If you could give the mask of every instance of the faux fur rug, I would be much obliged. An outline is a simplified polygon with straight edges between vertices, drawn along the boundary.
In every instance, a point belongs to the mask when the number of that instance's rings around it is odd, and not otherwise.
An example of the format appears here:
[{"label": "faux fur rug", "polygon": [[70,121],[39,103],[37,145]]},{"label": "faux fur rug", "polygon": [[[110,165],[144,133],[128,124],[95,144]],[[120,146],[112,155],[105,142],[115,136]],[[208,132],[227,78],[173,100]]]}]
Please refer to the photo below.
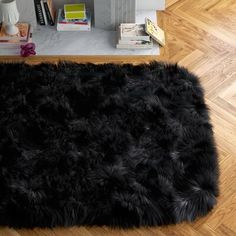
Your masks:
[{"label": "faux fur rug", "polygon": [[217,156],[214,144],[212,128],[209,122],[208,111],[204,101],[204,95],[197,77],[186,70],[175,65],[167,65],[154,62],[149,64],[135,66],[107,64],[103,65],[62,63],[58,65],[43,64],[35,66],[23,64],[0,64],[0,224],[15,227],[46,227],[80,225],[103,225],[123,227],[164,225],[193,220],[208,213],[215,205],[218,192],[218,171]]}]

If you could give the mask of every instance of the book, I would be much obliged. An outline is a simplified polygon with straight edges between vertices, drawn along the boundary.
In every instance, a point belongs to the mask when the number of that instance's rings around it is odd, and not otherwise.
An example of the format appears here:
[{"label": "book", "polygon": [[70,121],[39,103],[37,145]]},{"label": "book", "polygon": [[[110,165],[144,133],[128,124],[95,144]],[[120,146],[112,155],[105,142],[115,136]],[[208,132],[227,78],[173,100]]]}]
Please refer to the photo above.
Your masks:
[{"label": "book", "polygon": [[40,0],[34,0],[35,8],[36,16],[38,24],[43,25],[45,25],[44,16],[43,17],[43,12]]},{"label": "book", "polygon": [[18,34],[14,35],[9,35],[6,33],[4,28],[2,24],[0,26],[0,43],[12,43],[27,42],[30,34],[30,24],[26,23],[17,23],[16,26],[17,26],[19,30]]},{"label": "book", "polygon": [[[76,24],[87,25],[89,24],[89,20],[88,18],[90,17],[83,19],[75,19],[69,20],[65,19],[65,17],[64,10],[60,10],[62,11],[59,11],[58,16],[59,14],[58,19],[58,23],[63,24]],[[89,14],[87,11],[86,15],[86,17],[88,13]]]},{"label": "book", "polygon": [[46,26],[47,25],[48,25],[47,17],[44,4],[44,0],[41,0],[40,2],[42,10],[44,21]]},{"label": "book", "polygon": [[26,45],[24,44],[31,43],[32,41],[32,33],[30,33],[28,40],[25,42],[17,41],[19,42],[8,42],[0,43],[0,49],[9,49],[20,48],[21,45]]},{"label": "book", "polygon": [[65,4],[64,7],[65,19],[69,20],[72,19],[85,19],[86,17],[86,12],[85,3],[82,3],[78,4]]},{"label": "book", "polygon": [[81,24],[79,20],[77,21],[66,21],[63,15],[63,13],[62,9],[59,9],[58,14],[57,27],[57,31],[90,31],[91,29],[91,15],[88,11],[86,14],[87,16],[86,23],[84,22]]},{"label": "book", "polygon": [[146,33],[145,28],[145,24],[127,23],[124,23],[120,24],[120,29],[119,27],[120,32],[120,36],[122,39],[135,40],[150,40],[150,36]]},{"label": "book", "polygon": [[51,0],[43,0],[44,8],[46,13],[48,24],[52,25],[52,27],[55,23],[55,12],[53,4],[53,1]]},{"label": "book", "polygon": [[153,23],[150,19],[146,18],[145,19],[145,24],[127,23],[120,24],[119,31],[119,37],[117,45],[117,48],[128,49],[137,49],[152,48],[153,46],[153,40],[160,44],[162,46],[166,45],[165,44],[165,35],[163,30]]},{"label": "book", "polygon": [[149,49],[153,48],[153,44],[152,43],[147,45],[133,44],[135,45],[127,44],[117,44],[116,48],[117,47],[119,49]]},{"label": "book", "polygon": [[145,40],[129,40],[131,41],[124,40],[120,40],[119,39],[118,44],[127,45],[153,45],[153,41],[151,39],[147,41]]},{"label": "book", "polygon": [[153,47],[153,41],[150,36],[146,33],[145,28],[145,24],[125,23],[122,24],[121,23],[118,31],[119,36],[119,39],[116,47],[120,49],[149,49]]},{"label": "book", "polygon": [[165,44],[165,34],[163,30],[153,23],[150,19],[146,18],[145,19],[145,30],[147,34],[151,37],[158,43],[162,46],[166,45]]}]

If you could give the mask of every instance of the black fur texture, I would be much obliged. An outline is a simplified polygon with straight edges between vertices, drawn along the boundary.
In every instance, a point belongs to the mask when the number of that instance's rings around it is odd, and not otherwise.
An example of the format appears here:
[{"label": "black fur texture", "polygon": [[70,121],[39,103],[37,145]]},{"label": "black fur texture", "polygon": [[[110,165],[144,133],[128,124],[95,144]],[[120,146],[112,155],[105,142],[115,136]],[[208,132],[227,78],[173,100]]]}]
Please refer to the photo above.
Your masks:
[{"label": "black fur texture", "polygon": [[214,143],[212,127],[209,121],[208,111],[204,101],[204,94],[197,77],[186,70],[175,65],[169,65],[156,62],[134,66],[129,64],[123,65],[106,64],[102,65],[66,63],[62,62],[58,65],[44,64],[33,66],[25,64],[0,64],[0,225],[7,225],[13,227],[47,227],[81,225],[105,225],[122,228],[144,226],[153,226],[178,223],[184,221],[192,221],[200,216],[206,215],[215,205],[218,192],[218,170],[217,155]]}]

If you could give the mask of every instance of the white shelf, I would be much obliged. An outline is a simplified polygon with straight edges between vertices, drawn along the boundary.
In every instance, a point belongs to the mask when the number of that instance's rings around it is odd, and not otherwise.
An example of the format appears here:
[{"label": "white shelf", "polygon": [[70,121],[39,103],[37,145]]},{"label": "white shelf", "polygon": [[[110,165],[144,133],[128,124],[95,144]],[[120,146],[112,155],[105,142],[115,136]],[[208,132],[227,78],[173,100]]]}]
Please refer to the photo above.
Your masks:
[{"label": "white shelf", "polygon": [[[35,42],[37,55],[154,55],[152,56],[159,55],[159,47],[156,43],[152,49],[130,50],[116,49],[117,36],[117,32],[113,31],[107,31],[99,29],[92,28],[92,32],[57,32],[56,27],[44,26],[38,26],[35,30],[33,34],[33,42]],[[137,23],[144,23],[145,16],[149,18],[156,22],[156,11],[138,11],[137,18]],[[18,49],[12,50],[0,49],[0,55],[15,55],[19,54],[20,50]]]}]

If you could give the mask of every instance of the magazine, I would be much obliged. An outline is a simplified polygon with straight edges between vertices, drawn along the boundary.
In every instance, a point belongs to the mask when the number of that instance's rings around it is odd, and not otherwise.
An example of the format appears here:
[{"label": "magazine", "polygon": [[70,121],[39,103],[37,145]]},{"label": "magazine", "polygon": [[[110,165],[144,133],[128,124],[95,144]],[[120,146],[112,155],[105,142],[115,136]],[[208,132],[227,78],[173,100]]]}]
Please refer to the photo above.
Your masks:
[{"label": "magazine", "polygon": [[165,34],[163,30],[153,23],[150,19],[146,18],[145,21],[145,29],[147,34],[149,35],[157,42],[162,46],[166,45],[165,44]]}]

